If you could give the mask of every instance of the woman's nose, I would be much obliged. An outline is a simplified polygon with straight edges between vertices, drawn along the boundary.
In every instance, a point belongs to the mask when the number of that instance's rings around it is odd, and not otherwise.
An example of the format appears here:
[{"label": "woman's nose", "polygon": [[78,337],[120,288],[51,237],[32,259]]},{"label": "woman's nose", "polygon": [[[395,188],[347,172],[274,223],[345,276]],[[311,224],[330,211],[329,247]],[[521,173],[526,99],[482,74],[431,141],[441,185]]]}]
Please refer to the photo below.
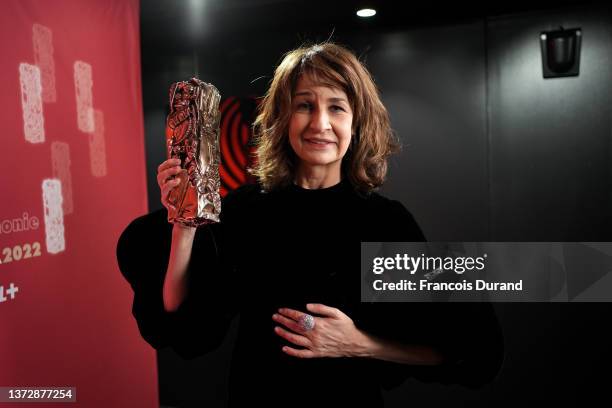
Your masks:
[{"label": "woman's nose", "polygon": [[325,110],[319,109],[314,109],[311,116],[310,124],[310,128],[314,131],[320,132],[331,129],[329,120],[329,116]]}]

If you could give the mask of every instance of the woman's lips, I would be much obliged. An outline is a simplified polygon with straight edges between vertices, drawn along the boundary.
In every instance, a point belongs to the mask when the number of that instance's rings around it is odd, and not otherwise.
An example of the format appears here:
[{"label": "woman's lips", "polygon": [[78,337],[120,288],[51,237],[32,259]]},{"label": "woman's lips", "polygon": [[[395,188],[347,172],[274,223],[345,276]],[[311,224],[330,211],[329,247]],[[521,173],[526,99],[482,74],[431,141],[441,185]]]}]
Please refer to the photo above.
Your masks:
[{"label": "woman's lips", "polygon": [[313,148],[324,149],[333,144],[334,144],[334,142],[322,139],[305,139],[306,143]]}]

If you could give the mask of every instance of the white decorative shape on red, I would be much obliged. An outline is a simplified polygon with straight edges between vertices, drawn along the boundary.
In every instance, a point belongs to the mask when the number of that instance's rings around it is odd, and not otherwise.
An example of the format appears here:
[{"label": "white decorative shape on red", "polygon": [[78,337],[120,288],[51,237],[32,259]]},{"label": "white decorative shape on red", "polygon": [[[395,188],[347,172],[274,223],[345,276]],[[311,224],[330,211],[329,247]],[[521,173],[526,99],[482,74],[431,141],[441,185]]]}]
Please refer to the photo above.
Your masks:
[{"label": "white decorative shape on red", "polygon": [[96,109],[94,114],[95,122],[95,131],[89,135],[89,141],[90,163],[91,172],[94,177],[103,177],[107,175],[106,160],[106,156],[104,126],[104,115],[102,111]]},{"label": "white decorative shape on red", "polygon": [[55,69],[53,54],[54,52],[52,38],[52,33],[49,28],[39,24],[33,24],[33,36],[32,34],[34,53],[34,59],[41,72],[42,96],[42,100],[47,103],[52,102],[56,102]]},{"label": "white decorative shape on red", "polygon": [[93,85],[91,65],[82,61],[76,61],[74,64],[74,79],[76,96],[77,120],[78,128],[82,131],[88,133],[95,131],[93,103],[92,89]]},{"label": "white decorative shape on red", "polygon": [[62,185],[59,179],[45,179],[42,184],[44,216],[46,243],[47,252],[53,254],[61,252],[65,250],[64,224],[63,219],[62,200]]},{"label": "white decorative shape on red", "polygon": [[63,214],[66,215],[72,214],[73,210],[72,188],[72,184],[70,167],[71,163],[70,156],[70,149],[68,144],[63,142],[53,142],[51,146],[52,158],[52,165],[53,177],[60,180],[62,184],[63,196]]},{"label": "white decorative shape on red", "polygon": [[43,107],[41,93],[41,82],[40,71],[37,66],[25,63],[21,63],[19,67],[22,108],[25,140],[31,143],[41,143],[45,141]]}]

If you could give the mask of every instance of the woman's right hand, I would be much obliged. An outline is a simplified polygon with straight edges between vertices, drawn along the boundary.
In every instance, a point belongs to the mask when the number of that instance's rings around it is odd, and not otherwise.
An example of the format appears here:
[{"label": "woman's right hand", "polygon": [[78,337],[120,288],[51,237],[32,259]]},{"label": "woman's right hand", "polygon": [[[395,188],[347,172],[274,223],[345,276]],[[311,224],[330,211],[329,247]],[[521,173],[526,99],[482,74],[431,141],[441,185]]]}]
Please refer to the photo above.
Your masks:
[{"label": "woman's right hand", "polygon": [[[172,234],[172,240],[169,259],[163,289],[163,299],[164,309],[168,312],[172,312],[176,311],[183,301],[186,295],[188,281],[187,274],[196,228],[185,226],[179,223],[174,223]],[[168,196],[171,191],[178,186],[180,182],[180,178],[174,177],[182,171],[180,159],[174,158],[165,161],[159,165],[158,169],[157,180],[161,193],[161,202],[164,207],[169,210],[177,210],[168,201]]]},{"label": "woman's right hand", "polygon": [[158,168],[157,180],[161,193],[161,204],[168,210],[177,210],[167,201],[170,191],[178,186],[181,179],[173,177],[181,172],[180,159],[176,158],[172,158],[161,163]]}]

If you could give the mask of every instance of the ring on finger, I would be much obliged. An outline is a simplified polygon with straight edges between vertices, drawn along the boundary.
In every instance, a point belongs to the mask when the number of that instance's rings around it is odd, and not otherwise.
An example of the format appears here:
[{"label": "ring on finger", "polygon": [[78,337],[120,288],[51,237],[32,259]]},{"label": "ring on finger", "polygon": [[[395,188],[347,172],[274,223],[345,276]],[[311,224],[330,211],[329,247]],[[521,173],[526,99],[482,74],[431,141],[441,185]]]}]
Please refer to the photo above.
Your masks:
[{"label": "ring on finger", "polygon": [[313,316],[309,314],[303,314],[299,319],[298,323],[303,330],[307,332],[313,330],[315,326],[315,320]]}]

